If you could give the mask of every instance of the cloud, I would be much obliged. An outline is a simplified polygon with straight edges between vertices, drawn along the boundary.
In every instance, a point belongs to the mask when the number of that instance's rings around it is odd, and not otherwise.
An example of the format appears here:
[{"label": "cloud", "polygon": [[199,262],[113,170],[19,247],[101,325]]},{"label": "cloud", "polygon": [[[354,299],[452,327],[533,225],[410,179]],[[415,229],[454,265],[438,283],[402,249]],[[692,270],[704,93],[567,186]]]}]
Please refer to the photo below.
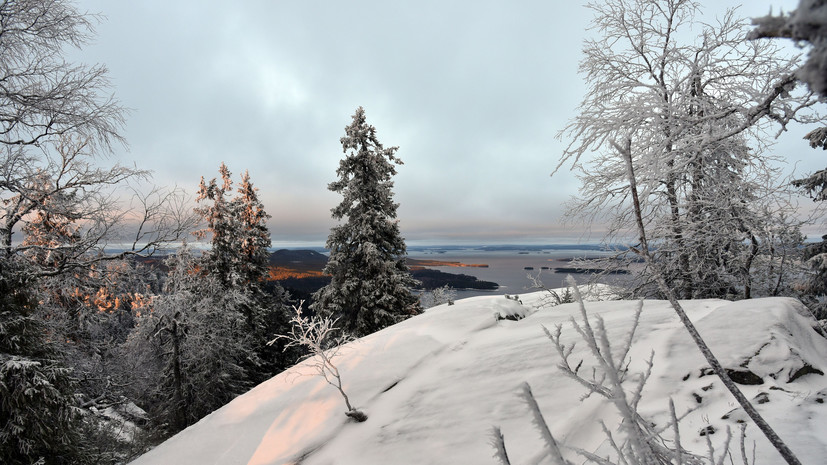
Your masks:
[{"label": "cloud", "polygon": [[586,89],[576,73],[590,12],[580,4],[537,1],[407,2],[354,1],[274,2],[163,1],[117,2],[83,0],[80,8],[105,14],[96,43],[75,54],[82,61],[108,64],[117,96],[133,110],[126,132],[132,151],[118,154],[122,160],[153,170],[158,184],[176,184],[193,191],[201,176],[212,177],[223,160],[235,174],[248,169],[270,214],[274,238],[299,241],[326,237],[330,223],[329,211],[339,200],[325,188],[333,180],[342,152],[339,140],[356,107],[362,105],[385,146],[398,146],[403,165],[395,179],[402,224],[410,239],[457,238],[487,230],[486,240],[546,235],[551,242],[557,233],[564,200],[577,191],[578,181],[567,169],[549,179],[564,145],[554,137],[574,113]]}]

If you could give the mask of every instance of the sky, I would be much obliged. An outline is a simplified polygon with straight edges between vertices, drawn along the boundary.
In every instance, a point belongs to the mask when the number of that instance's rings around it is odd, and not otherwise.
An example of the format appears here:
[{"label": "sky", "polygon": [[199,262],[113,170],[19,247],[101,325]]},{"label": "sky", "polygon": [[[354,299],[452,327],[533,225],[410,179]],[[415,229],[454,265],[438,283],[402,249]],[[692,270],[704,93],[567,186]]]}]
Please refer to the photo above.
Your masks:
[{"label": "sky", "polygon": [[[343,155],[339,140],[357,107],[363,106],[383,145],[400,147],[396,155],[404,162],[394,179],[400,227],[409,244],[598,242],[600,235],[583,235],[583,225],[564,223],[565,202],[578,191],[579,181],[567,168],[550,177],[566,143],[554,137],[575,114],[586,89],[578,72],[582,41],[595,31],[588,30],[591,13],[582,2],[516,1],[249,1],[128,1],[78,0],[80,10],[102,14],[94,41],[70,56],[76,61],[107,65],[114,95],[130,110],[124,132],[129,148],[116,148],[116,160],[153,171],[156,185],[180,187],[194,195],[201,177],[218,177],[218,166],[224,161],[236,178],[247,169],[271,218],[268,223],[274,245],[323,244],[334,222],[329,213],[342,197],[327,190]],[[787,159],[802,172],[819,168],[824,157],[799,140],[805,131],[795,128],[778,142]],[[743,16],[764,16],[770,8],[792,10],[798,0],[753,0],[739,10]],[[701,2],[708,13],[722,12],[739,1]]]}]

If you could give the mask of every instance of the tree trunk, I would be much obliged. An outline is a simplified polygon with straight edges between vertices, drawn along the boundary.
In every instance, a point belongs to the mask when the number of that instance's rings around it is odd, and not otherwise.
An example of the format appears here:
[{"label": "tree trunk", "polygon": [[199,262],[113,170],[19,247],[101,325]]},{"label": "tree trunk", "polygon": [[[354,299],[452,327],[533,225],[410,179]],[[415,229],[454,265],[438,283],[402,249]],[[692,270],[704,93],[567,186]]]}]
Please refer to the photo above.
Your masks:
[{"label": "tree trunk", "polygon": [[[748,400],[729,376],[703,339],[687,315],[660,273],[656,271],[655,274],[660,290],[665,294],[676,313],[712,369],[735,398],[739,404],[785,460],[790,465],[801,465],[800,461]],[[639,201],[630,148],[630,140],[624,148],[613,142],[614,147],[619,151],[626,161],[627,175],[629,179],[634,211],[640,242],[640,248],[639,252],[650,266],[654,266],[649,251],[642,216],[642,210]]]}]

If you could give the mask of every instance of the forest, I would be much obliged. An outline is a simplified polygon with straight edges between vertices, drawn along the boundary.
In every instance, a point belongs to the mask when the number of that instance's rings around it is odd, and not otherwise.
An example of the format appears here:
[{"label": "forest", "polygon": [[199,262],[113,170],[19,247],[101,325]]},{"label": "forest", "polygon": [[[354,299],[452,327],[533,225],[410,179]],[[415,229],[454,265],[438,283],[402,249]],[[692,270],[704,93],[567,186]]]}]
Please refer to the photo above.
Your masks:
[{"label": "forest", "polygon": [[[326,245],[329,255],[303,271],[314,284],[301,288],[274,265],[268,215],[248,170],[236,176],[222,163],[215,178],[202,172],[193,203],[178,187],[134,187],[151,179],[148,171],[107,159],[121,143],[127,110],[114,98],[105,67],[68,62],[66,48],[83,46],[93,38],[92,18],[67,0],[0,1],[0,462],[12,464],[123,464],[292,365],[307,352],[279,336],[295,330],[293,312],[306,299],[308,314],[336,322],[336,330],[351,339],[366,336],[424,312],[416,289],[497,285],[410,267],[393,196],[393,179],[401,162],[396,148],[382,145],[362,106],[355,110],[340,140],[344,155],[328,188],[340,197]],[[667,299],[679,310],[679,300],[713,298],[735,300],[787,295],[804,301],[817,321],[827,319],[827,241],[807,242],[789,198],[802,191],[818,202],[825,200],[827,173],[823,170],[791,182],[781,178],[767,145],[771,134],[793,123],[811,126],[808,144],[827,150],[827,126],[819,110],[827,93],[823,28],[814,28],[806,11],[825,7],[803,0],[798,13],[762,18],[754,25],[730,12],[716,24],[692,23],[699,5],[691,1],[613,0],[589,5],[600,37],[584,42],[581,72],[589,88],[577,113],[558,135],[568,144],[556,165],[555,177],[565,165],[579,173],[582,188],[569,207],[570,216],[609,226],[603,242],[623,245],[613,257],[572,267],[630,276],[623,297]],[[779,37],[811,47],[808,61],[779,53]],[[451,303],[450,289],[444,288],[430,299]],[[700,36],[683,43],[681,33],[692,25]]]}]

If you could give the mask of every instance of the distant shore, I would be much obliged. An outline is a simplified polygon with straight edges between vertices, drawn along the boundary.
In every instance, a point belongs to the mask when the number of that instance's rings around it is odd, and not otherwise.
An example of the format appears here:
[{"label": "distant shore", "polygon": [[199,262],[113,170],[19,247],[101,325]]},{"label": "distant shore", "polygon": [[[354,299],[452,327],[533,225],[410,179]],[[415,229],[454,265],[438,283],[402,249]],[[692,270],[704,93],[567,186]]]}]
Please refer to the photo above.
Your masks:
[{"label": "distant shore", "polygon": [[406,260],[409,266],[412,270],[417,269],[421,269],[429,267],[463,267],[484,268],[488,268],[489,264],[469,264],[456,261],[447,261],[428,259],[416,259],[408,257]]}]

